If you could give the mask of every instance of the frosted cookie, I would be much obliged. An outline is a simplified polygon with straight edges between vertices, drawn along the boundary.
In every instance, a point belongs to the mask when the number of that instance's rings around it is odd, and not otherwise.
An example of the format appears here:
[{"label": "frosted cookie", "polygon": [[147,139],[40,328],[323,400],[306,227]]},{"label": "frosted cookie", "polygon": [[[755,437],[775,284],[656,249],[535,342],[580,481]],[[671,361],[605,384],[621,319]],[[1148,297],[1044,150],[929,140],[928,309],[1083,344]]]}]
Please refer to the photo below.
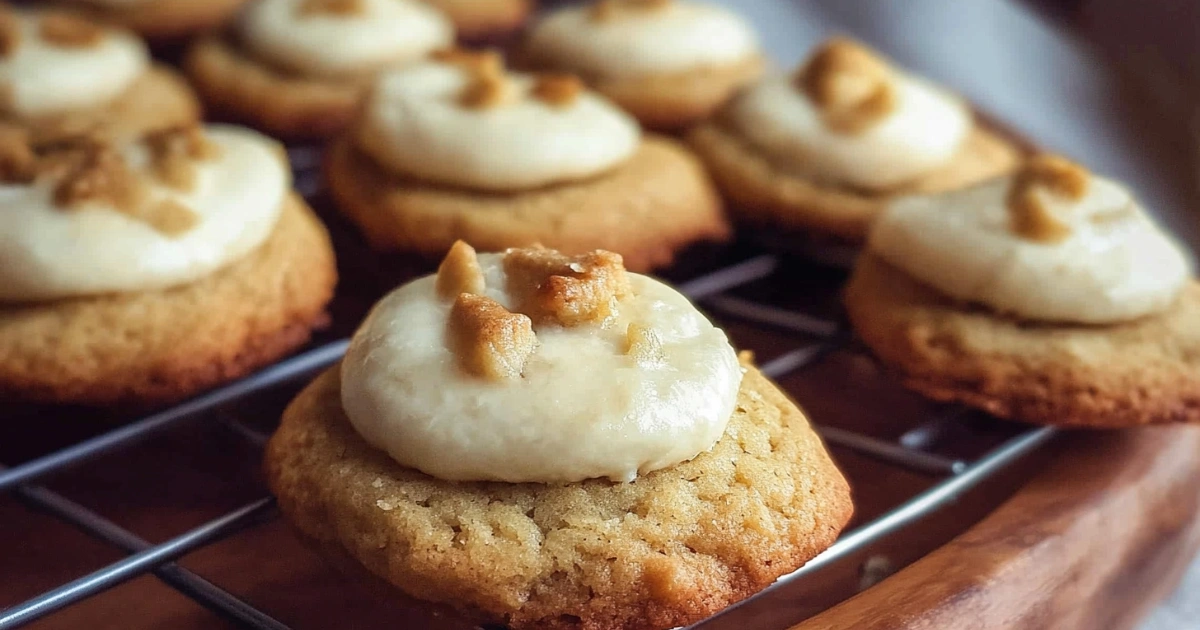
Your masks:
[{"label": "frosted cookie", "polygon": [[372,79],[386,68],[420,60],[434,50],[454,43],[453,26],[442,14],[416,0],[258,0],[247,6],[229,32],[204,38],[193,44],[183,64],[204,101],[216,116],[245,123],[286,139],[311,139],[328,137],[347,124]]},{"label": "frosted cookie", "polygon": [[708,118],[738,90],[758,79],[766,66],[756,35],[749,23],[732,11],[716,5],[682,0],[602,0],[589,5],[569,6],[548,14],[532,28],[519,53],[523,63],[538,69],[572,72],[584,78],[591,86],[637,117],[643,125],[654,129],[679,130]]},{"label": "frosted cookie", "polygon": [[900,194],[947,192],[1008,172],[1017,164],[1020,154],[1012,144],[979,125],[965,101],[918,77],[903,72],[858,43],[839,38],[824,43],[793,75],[768,77],[739,95],[713,120],[692,131],[688,140],[706,162],[737,217],[753,224],[794,228],[851,243],[862,243],[873,220],[890,199]]},{"label": "frosted cookie", "polygon": [[446,15],[453,23],[460,39],[468,42],[485,43],[495,43],[508,37],[521,28],[534,8],[535,0],[422,0]]},{"label": "frosted cookie", "polygon": [[440,258],[458,238],[490,251],[538,243],[574,254],[602,248],[621,253],[630,269],[643,270],[670,263],[676,251],[693,242],[726,238],[728,231],[718,197],[699,162],[677,142],[657,136],[643,137],[635,120],[585,88],[570,75],[531,75],[506,72],[495,54],[447,51],[428,63],[384,74],[350,131],[335,141],[327,157],[326,170],[330,191],[339,208],[362,228],[368,240],[378,249],[398,249]]},{"label": "frosted cookie", "polygon": [[1001,416],[1035,423],[1103,427],[1200,421],[1200,288],[1191,278],[1188,261],[1179,245],[1154,224],[1127,189],[1056,156],[1039,156],[1018,172],[965,190],[936,196],[914,196],[895,200],[879,218],[846,291],[846,309],[857,332],[883,361],[900,372],[911,387],[937,400],[964,402]]},{"label": "frosted cookie", "polygon": [[97,24],[63,11],[31,11],[0,7],[0,121],[28,128],[39,141],[50,141],[64,136],[100,131],[115,136],[134,136],[198,122],[200,109],[188,85],[170,69],[152,63],[144,43],[130,32]]},{"label": "frosted cookie", "polygon": [[159,403],[181,399],[267,364],[308,340],[312,328],[320,324],[336,278],[332,250],[324,229],[304,203],[290,191],[290,173],[278,144],[253,132],[235,127],[185,128],[157,133],[135,143],[86,138],[38,146],[22,129],[0,127],[0,305],[0,399],[95,405]]},{"label": "frosted cookie", "polygon": [[339,550],[414,598],[451,606],[512,629],[665,629],[692,623],[752,594],[805,563],[832,543],[852,513],[848,487],[800,410],[756,369],[740,362],[724,336],[679,293],[654,279],[626,272],[618,255],[602,251],[571,257],[544,248],[483,255],[458,242],[435,274],[404,285],[379,302],[354,336],[342,365],[321,376],[290,405],[266,450],[266,474],[283,513],[309,541]]},{"label": "frosted cookie", "polygon": [[231,19],[248,0],[59,0],[97,19],[126,27],[155,42],[176,42],[200,33],[217,29]]}]

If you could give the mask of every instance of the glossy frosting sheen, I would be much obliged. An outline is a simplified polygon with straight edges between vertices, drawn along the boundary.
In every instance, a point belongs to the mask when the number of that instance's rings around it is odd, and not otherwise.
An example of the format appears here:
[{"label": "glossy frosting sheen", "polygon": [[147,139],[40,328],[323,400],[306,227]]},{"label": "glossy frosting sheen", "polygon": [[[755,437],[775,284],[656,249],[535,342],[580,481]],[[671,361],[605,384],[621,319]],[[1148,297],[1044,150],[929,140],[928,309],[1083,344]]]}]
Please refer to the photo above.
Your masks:
[{"label": "glossy frosting sheen", "polygon": [[0,57],[0,85],[6,95],[6,106],[14,113],[21,116],[49,115],[102,106],[119,96],[149,68],[149,54],[143,42],[131,33],[116,29],[107,29],[100,41],[91,46],[67,47],[48,42],[39,36],[40,14],[27,12],[16,12],[20,33],[19,42],[11,54]]},{"label": "glossy frosting sheen", "polygon": [[730,121],[747,140],[770,156],[780,168],[827,185],[846,185],[867,190],[886,190],[908,182],[949,163],[973,127],[971,112],[960,99],[919,78],[895,72],[891,78],[896,94],[895,109],[876,124],[859,133],[843,133],[827,127],[816,105],[786,75],[768,78],[736,99],[729,110]]},{"label": "glossy frosting sheen", "polygon": [[584,90],[567,106],[550,105],[529,95],[534,80],[528,75],[507,74],[514,94],[512,101],[485,108],[466,107],[458,99],[470,77],[464,69],[451,64],[427,63],[386,73],[376,86],[357,131],[358,145],[383,165],[400,174],[454,186],[492,190],[517,190],[590,177],[617,166],[635,152],[640,142],[640,129],[634,120],[600,97]]},{"label": "glossy frosting sheen", "polygon": [[[197,214],[200,222],[186,232],[172,237],[98,202],[72,210],[53,205],[51,185],[43,181],[28,185],[0,185],[0,284],[0,301],[46,300],[93,294],[159,289],[199,279],[247,254],[269,237],[278,217],[291,177],[281,158],[281,148],[272,140],[248,130],[231,127],[211,127],[208,136],[220,149],[220,155],[212,160],[198,163],[196,187],[185,193],[152,183],[152,196],[176,199]],[[148,153],[141,146],[130,146],[125,150],[131,164],[146,163]]]},{"label": "glossy frosting sheen", "polygon": [[748,23],[736,14],[722,7],[701,3],[671,2],[657,7],[614,9],[618,14],[606,19],[596,19],[591,5],[565,8],[548,15],[531,33],[529,47],[536,54],[552,59],[557,65],[604,77],[637,76],[677,73],[709,67],[727,66],[741,62],[759,53],[757,37]]},{"label": "glossy frosting sheen", "polygon": [[1012,230],[1012,217],[1005,201],[1014,180],[1008,176],[972,188],[938,196],[910,197],[896,200],[878,220],[869,239],[869,251],[951,297],[988,306],[993,310],[1027,319],[1093,324],[1121,322],[1167,309],[1188,279],[1190,267],[1181,247],[1155,225],[1125,187],[1092,175],[1085,194],[1076,201],[1045,194],[1040,198],[1052,214],[1069,227],[1070,233],[1060,242],[1042,242],[1021,237]]},{"label": "glossy frosting sheen", "polygon": [[376,70],[385,65],[418,60],[434,49],[450,45],[454,39],[453,27],[448,19],[431,7],[413,0],[361,0],[361,12],[345,14],[335,13],[305,13],[300,6],[305,0],[256,0],[248,5],[241,18],[240,26],[245,44],[261,56],[301,74],[336,77]]},{"label": "glossy frosting sheen", "polygon": [[[722,435],[734,408],[742,371],[724,333],[711,325],[680,293],[649,277],[629,274],[633,294],[621,300],[615,321],[564,328],[548,325],[534,326],[539,344],[518,379],[496,382],[465,375],[447,344],[447,319],[451,304],[436,295],[434,276],[404,285],[383,299],[356,334],[342,366],[342,403],[357,432],[401,463],[442,479],[520,482],[572,482],[595,477],[629,482],[637,475],[687,460],[711,448]],[[652,328],[663,340],[663,361],[646,365],[624,353],[627,325],[633,321]],[[487,288],[484,295],[510,307],[500,255],[479,255]]]}]

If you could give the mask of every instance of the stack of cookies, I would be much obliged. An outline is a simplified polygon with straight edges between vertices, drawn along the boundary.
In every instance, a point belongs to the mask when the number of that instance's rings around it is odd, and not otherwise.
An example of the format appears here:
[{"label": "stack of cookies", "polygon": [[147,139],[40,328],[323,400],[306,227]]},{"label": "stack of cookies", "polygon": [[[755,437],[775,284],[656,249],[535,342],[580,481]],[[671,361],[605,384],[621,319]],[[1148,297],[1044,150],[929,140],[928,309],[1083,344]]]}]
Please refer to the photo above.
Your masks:
[{"label": "stack of cookies", "polygon": [[[600,0],[531,19],[529,0],[70,0],[68,9],[0,12],[0,170],[9,220],[0,224],[0,397],[55,404],[150,405],[179,400],[270,363],[303,344],[323,323],[336,278],[333,250],[321,221],[294,190],[282,141],[320,147],[330,209],[357,228],[354,256],[402,252],[426,261],[430,272],[383,295],[355,332],[346,357],[293,400],[266,451],[266,474],[282,510],[303,538],[431,606],[447,605],[473,618],[521,629],[660,630],[693,623],[759,591],[829,548],[852,516],[850,489],[802,411],[680,293],[643,273],[667,268],[694,245],[748,238],[851,248],[857,258],[844,300],[850,324],[881,361],[921,394],[1025,422],[1101,428],[1200,420],[1200,292],[1183,249],[1158,228],[1128,189],[1062,157],[1031,152],[980,119],[966,101],[846,37],[823,42],[791,73],[772,69],[750,24],[725,8],[687,0]],[[135,32],[186,45],[184,75],[154,62]],[[506,50],[461,48],[462,41],[503,42]],[[202,112],[257,129],[202,123]]]}]

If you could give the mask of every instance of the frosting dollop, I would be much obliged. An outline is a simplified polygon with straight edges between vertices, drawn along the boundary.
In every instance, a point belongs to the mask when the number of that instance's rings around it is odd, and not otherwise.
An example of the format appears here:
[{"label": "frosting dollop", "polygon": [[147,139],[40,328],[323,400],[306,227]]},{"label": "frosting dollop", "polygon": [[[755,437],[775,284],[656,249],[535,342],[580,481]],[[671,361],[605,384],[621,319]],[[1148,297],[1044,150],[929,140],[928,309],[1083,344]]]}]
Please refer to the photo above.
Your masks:
[{"label": "frosting dollop", "polygon": [[751,26],[736,13],[712,4],[669,0],[661,2],[602,0],[594,5],[563,8],[550,14],[535,26],[529,37],[528,48],[535,55],[549,59],[558,67],[570,68],[583,74],[609,78],[669,74],[735,64],[759,54],[759,42]]},{"label": "frosting dollop", "polygon": [[120,29],[99,26],[68,14],[55,11],[22,11],[7,9],[0,20],[0,39],[4,43],[0,55],[0,92],[4,94],[0,107],[17,116],[53,115],[105,105],[125,92],[149,67],[149,55],[145,44],[133,34]]},{"label": "frosting dollop", "polygon": [[1054,158],[1036,158],[1020,172],[969,188],[936,196],[915,196],[896,199],[877,220],[869,237],[868,251],[952,298],[984,305],[995,311],[1023,319],[1086,324],[1102,324],[1130,320],[1159,312],[1170,306],[1190,276],[1189,261],[1180,246],[1154,223],[1125,187]]},{"label": "frosting dollop", "polygon": [[[186,283],[203,277],[249,253],[268,237],[278,218],[291,179],[278,143],[250,130],[228,126],[211,126],[200,140],[207,144],[201,152],[186,146],[187,138],[164,137],[110,147],[83,147],[69,154],[47,157],[51,165],[30,181],[0,183],[0,301],[37,301],[105,293],[153,290]],[[14,168],[9,144],[5,149],[6,171]]]},{"label": "frosting dollop", "polygon": [[640,142],[640,130],[636,121],[600,97],[580,88],[567,95],[549,88],[570,83],[562,77],[541,77],[507,72],[488,56],[476,58],[464,54],[391,71],[381,76],[365,106],[364,113],[356,129],[358,145],[375,160],[395,173],[448,185],[487,190],[518,190],[591,177],[619,165],[635,152]]},{"label": "frosting dollop", "polygon": [[922,79],[895,69],[866,48],[842,38],[825,43],[794,76],[771,76],[744,92],[731,103],[726,119],[750,143],[768,155],[783,170],[830,186],[847,186],[872,191],[890,190],[946,165],[955,155],[973,128],[973,117],[967,105],[959,98]]},{"label": "frosting dollop", "polygon": [[342,78],[376,71],[386,65],[419,60],[432,50],[451,44],[454,39],[454,29],[448,18],[426,4],[412,0],[257,0],[246,6],[239,23],[244,44],[257,54],[276,64],[303,75]]},{"label": "frosting dollop", "polygon": [[725,334],[708,322],[684,296],[657,280],[625,272],[618,256],[603,251],[570,259],[550,250],[512,250],[505,254],[478,254],[461,243],[455,246],[437,275],[418,279],[394,291],[378,304],[355,335],[341,368],[343,408],[354,427],[369,443],[389,453],[397,462],[443,479],[518,482],[573,482],[594,477],[631,482],[637,475],[683,462],[711,448],[725,431],[743,374]]}]

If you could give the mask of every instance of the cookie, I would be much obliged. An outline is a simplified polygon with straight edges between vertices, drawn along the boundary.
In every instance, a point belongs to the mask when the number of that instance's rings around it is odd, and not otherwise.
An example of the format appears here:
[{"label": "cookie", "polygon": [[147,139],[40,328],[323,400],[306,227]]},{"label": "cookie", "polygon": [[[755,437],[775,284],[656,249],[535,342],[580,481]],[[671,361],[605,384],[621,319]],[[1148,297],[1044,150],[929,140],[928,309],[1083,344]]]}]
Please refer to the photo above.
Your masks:
[{"label": "cookie", "polygon": [[339,210],[357,224],[375,249],[413,251],[434,259],[444,254],[457,239],[466,240],[485,252],[541,243],[574,254],[602,248],[621,253],[629,270],[640,271],[669,265],[676,252],[691,242],[724,240],[730,234],[718,199],[696,159],[673,140],[649,136],[629,162],[600,178],[506,195],[461,190],[398,177],[385,172],[346,138],[339,138],[329,149],[324,168],[329,190]]},{"label": "cookie", "polygon": [[741,88],[758,80],[767,66],[752,26],[738,15],[722,7],[677,0],[650,3],[625,0],[604,0],[584,6],[570,6],[551,12],[533,26],[517,52],[518,63],[525,67],[576,73],[587,81],[592,87],[634,115],[646,128],[677,132],[708,118]]},{"label": "cookie", "polygon": [[520,29],[534,8],[535,0],[422,0],[447,15],[454,25],[460,40],[470,43],[499,43]]},{"label": "cookie", "polygon": [[70,6],[100,20],[119,25],[132,30],[155,42],[176,42],[197,34],[217,29],[231,20],[247,0],[142,0],[135,2],[116,0],[69,0]]},{"label": "cookie", "polygon": [[253,253],[202,280],[174,288],[136,293],[75,298],[38,304],[0,304],[0,393],[0,399],[93,405],[156,404],[179,400],[267,365],[308,341],[312,330],[325,322],[324,308],[331,297],[336,277],[331,246],[323,226],[301,199],[290,197],[271,236]]},{"label": "cookie", "polygon": [[996,314],[949,298],[869,253],[860,260],[845,291],[846,310],[856,332],[884,363],[896,370],[910,387],[936,400],[965,403],[1002,417],[1050,425],[1111,428],[1163,423],[1200,421],[1200,326],[1200,287],[1192,280],[1166,312],[1118,324],[1088,326],[1031,322]]},{"label": "cookie", "polygon": [[735,413],[723,438],[711,450],[690,461],[645,475],[632,484],[595,480],[563,485],[445,482],[401,466],[362,441],[342,411],[337,370],[322,375],[290,405],[266,452],[266,476],[284,514],[308,538],[344,551],[376,575],[417,598],[449,604],[514,628],[629,630],[681,626],[698,620],[764,588],[829,546],[852,514],[848,488],[799,409],[758,371],[747,366]]}]

